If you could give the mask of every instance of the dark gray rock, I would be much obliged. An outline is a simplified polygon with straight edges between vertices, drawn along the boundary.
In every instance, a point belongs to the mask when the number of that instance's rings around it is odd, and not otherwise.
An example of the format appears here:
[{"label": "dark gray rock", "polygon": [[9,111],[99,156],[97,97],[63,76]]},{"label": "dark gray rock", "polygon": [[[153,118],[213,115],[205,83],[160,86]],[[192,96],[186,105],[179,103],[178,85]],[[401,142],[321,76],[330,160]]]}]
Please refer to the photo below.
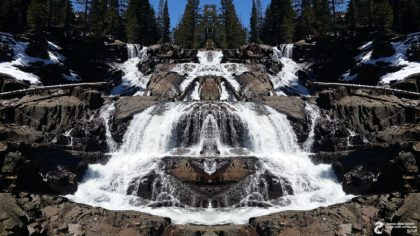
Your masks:
[{"label": "dark gray rock", "polygon": [[19,81],[12,77],[8,75],[0,73],[0,92],[5,92],[22,89],[30,87],[26,83]]}]

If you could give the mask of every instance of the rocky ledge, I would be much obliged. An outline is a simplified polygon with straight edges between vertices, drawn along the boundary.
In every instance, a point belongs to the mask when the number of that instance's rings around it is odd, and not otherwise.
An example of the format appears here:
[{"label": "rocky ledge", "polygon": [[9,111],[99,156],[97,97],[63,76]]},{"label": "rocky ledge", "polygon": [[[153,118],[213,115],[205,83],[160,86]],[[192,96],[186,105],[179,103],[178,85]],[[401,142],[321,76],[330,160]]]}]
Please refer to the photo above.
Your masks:
[{"label": "rocky ledge", "polygon": [[[277,235],[281,236],[296,235],[330,235],[335,236],[358,235],[374,235],[374,229],[378,226],[377,221],[383,223],[385,227],[377,227],[385,235],[418,235],[416,231],[420,225],[420,216],[419,193],[404,194],[396,193],[381,195],[374,195],[355,198],[350,202],[308,211],[287,211],[250,219],[249,224],[241,225],[222,225],[209,227],[201,225],[177,225],[171,224],[170,219],[153,216],[139,212],[123,211],[117,212],[70,202],[65,198],[19,192],[21,193],[0,193],[0,231],[1,235],[105,235],[174,236],[197,235],[256,236]],[[400,229],[390,227],[392,223],[396,226],[399,222]]]}]

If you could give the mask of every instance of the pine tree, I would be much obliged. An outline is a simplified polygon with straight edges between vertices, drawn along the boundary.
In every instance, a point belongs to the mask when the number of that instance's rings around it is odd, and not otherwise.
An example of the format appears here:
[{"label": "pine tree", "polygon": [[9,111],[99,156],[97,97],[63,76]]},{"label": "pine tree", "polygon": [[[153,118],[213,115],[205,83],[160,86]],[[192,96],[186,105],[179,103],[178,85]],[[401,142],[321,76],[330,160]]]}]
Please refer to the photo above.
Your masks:
[{"label": "pine tree", "polygon": [[199,0],[188,0],[181,20],[174,32],[175,43],[182,47],[189,48],[193,48],[197,43],[195,42],[196,34],[195,30],[198,22],[199,16]]},{"label": "pine tree", "polygon": [[275,45],[282,43],[287,43],[292,41],[294,36],[295,28],[294,20],[295,16],[295,13],[290,0],[272,0],[267,10],[263,28],[263,41],[268,44]]},{"label": "pine tree", "polygon": [[313,29],[315,22],[315,17],[313,8],[310,0],[302,0],[301,3],[300,9],[300,14],[297,21],[296,31],[295,36],[295,40],[305,39],[314,34],[314,30]]},{"label": "pine tree", "polygon": [[7,24],[9,20],[8,18],[10,17],[8,14],[8,12],[11,8],[11,4],[10,0],[4,0],[0,2],[0,31],[7,31]]},{"label": "pine tree", "polygon": [[91,5],[89,16],[89,20],[91,31],[97,36],[102,36],[105,32],[105,19],[107,12],[107,5],[106,0],[92,0]]},{"label": "pine tree", "polygon": [[70,28],[70,24],[72,21],[73,15],[72,4],[70,0],[65,0],[65,5],[63,11],[63,17],[64,15],[63,22],[64,31],[67,37],[68,33],[69,35]]},{"label": "pine tree", "polygon": [[420,2],[416,0],[406,0],[401,2],[401,4],[397,7],[393,7],[393,11],[398,13],[399,14],[394,14],[394,21],[396,25],[396,29],[400,31],[401,32],[406,33],[415,32],[420,30]]},{"label": "pine tree", "polygon": [[149,45],[157,42],[160,36],[159,35],[158,30],[155,13],[153,9],[148,0],[130,0],[126,11],[127,23],[126,29],[128,41],[132,43],[137,43],[145,45]]},{"label": "pine tree", "polygon": [[388,0],[375,0],[372,13],[373,17],[373,22],[376,28],[382,31],[386,29],[390,29],[392,25],[393,21],[393,12]]},{"label": "pine tree", "polygon": [[221,0],[222,13],[222,19],[224,24],[226,37],[225,44],[225,48],[236,48],[246,43],[246,32],[244,28],[240,22],[238,17],[232,0]]},{"label": "pine tree", "polygon": [[122,37],[123,29],[123,20],[119,13],[119,7],[120,9],[119,1],[117,0],[111,0],[109,4],[109,6],[106,12],[105,23],[105,30],[107,34],[114,38],[117,37]]},{"label": "pine tree", "polygon": [[162,8],[162,13],[160,26],[161,34],[161,40],[166,43],[170,42],[170,18],[169,13],[168,0],[165,0],[163,5]]},{"label": "pine tree", "polygon": [[250,42],[254,42],[252,43],[258,42],[259,38],[259,19],[257,7],[255,3],[255,1],[253,1],[252,8],[250,23]]},{"label": "pine tree", "polygon": [[331,30],[331,21],[332,17],[331,16],[329,4],[329,0],[314,0],[314,4],[313,4],[315,20],[314,25],[314,29],[317,37],[318,36],[326,36]]},{"label": "pine tree", "polygon": [[45,0],[32,0],[30,5],[29,6],[28,11],[28,15],[27,20],[28,18],[28,24],[31,30],[33,30],[36,32],[40,32],[45,29],[46,26],[48,21],[48,10],[47,1]]}]

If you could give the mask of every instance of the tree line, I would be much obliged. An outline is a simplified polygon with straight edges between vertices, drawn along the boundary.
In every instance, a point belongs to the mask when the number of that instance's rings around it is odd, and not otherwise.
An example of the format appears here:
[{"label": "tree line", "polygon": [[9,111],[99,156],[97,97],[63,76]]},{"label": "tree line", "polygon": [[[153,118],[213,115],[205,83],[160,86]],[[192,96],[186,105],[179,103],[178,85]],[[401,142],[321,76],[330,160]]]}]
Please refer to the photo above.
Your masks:
[{"label": "tree line", "polygon": [[420,31],[420,1],[416,0],[352,0],[348,1],[340,0],[271,0],[262,19],[258,14],[259,10],[256,1],[253,1],[252,12],[250,23],[250,36],[249,38],[251,42],[262,42],[273,45],[306,39],[321,39],[329,37],[340,37],[346,34],[354,35],[363,34],[368,35],[378,33],[382,34],[388,31],[394,31],[398,33],[406,33]]},{"label": "tree line", "polygon": [[[87,37],[118,39],[130,42],[148,45],[160,42],[173,42],[183,47],[190,48],[204,47],[209,44],[223,48],[235,48],[248,42],[254,42],[274,45],[296,41],[304,39],[308,40],[360,35],[368,35],[392,31],[400,33],[406,33],[420,31],[420,0],[271,0],[267,8],[262,9],[260,0],[252,0],[249,31],[242,25],[232,0],[220,0],[220,7],[213,5],[200,6],[200,0],[188,0],[182,17],[176,27],[172,31],[169,13],[168,0],[160,0],[157,13],[148,0],[0,0],[0,31],[15,33],[30,32],[38,33],[48,31],[62,32],[66,35],[81,35]],[[76,2],[78,7],[74,10]]]},{"label": "tree line", "polygon": [[[0,31],[15,33],[31,32],[36,33],[58,31],[66,34],[81,35],[88,37],[105,38],[126,40],[129,42],[149,45],[158,42],[170,42],[170,20],[167,0],[160,0],[159,14],[157,14],[148,0],[35,0],[0,0]],[[76,3],[79,9],[73,8]]]},{"label": "tree line", "polygon": [[205,45],[210,42],[215,46],[223,48],[236,48],[246,43],[247,35],[246,30],[241,23],[232,0],[221,0],[220,3],[221,6],[219,10],[216,5],[205,5],[201,11],[199,7],[200,3],[199,0],[188,0],[182,19],[174,30],[174,43],[182,46],[183,47],[195,48],[207,46]]}]

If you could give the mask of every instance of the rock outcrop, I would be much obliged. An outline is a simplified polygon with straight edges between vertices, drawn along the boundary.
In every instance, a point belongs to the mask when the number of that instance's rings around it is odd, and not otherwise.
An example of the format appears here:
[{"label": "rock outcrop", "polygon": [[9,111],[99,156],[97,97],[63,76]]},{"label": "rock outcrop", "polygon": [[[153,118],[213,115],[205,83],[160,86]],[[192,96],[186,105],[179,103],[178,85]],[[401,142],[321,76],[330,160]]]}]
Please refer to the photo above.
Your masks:
[{"label": "rock outcrop", "polygon": [[0,207],[0,235],[80,235],[132,235],[145,236],[143,235],[158,236],[163,235],[164,231],[170,223],[170,220],[141,213],[128,211],[114,212],[102,209],[69,202],[67,199],[59,197],[21,193],[15,195],[7,193],[0,193],[0,200],[2,203]]},{"label": "rock outcrop", "polygon": [[235,79],[241,85],[239,93],[242,98],[246,100],[257,100],[265,96],[269,96],[275,93],[269,77],[266,73],[254,72],[245,72],[240,75],[236,76]]},{"label": "rock outcrop", "polygon": [[[297,212],[292,212],[288,211],[251,219],[250,224],[255,227],[258,235],[277,235],[281,236],[292,235],[358,235],[375,235],[374,230],[377,226],[375,222],[382,222],[384,226],[377,229],[384,234],[389,235],[417,235],[417,230],[420,226],[418,216],[420,209],[418,202],[420,195],[416,193],[405,195],[397,193],[395,194],[377,195],[355,198],[351,202],[325,208],[319,208],[311,211]],[[392,229],[389,223],[401,223],[409,228]]]},{"label": "rock outcrop", "polygon": [[181,95],[180,85],[185,78],[181,75],[175,72],[163,72],[161,73],[156,73],[152,75],[146,92],[151,96],[155,96],[164,99],[174,99]]}]

